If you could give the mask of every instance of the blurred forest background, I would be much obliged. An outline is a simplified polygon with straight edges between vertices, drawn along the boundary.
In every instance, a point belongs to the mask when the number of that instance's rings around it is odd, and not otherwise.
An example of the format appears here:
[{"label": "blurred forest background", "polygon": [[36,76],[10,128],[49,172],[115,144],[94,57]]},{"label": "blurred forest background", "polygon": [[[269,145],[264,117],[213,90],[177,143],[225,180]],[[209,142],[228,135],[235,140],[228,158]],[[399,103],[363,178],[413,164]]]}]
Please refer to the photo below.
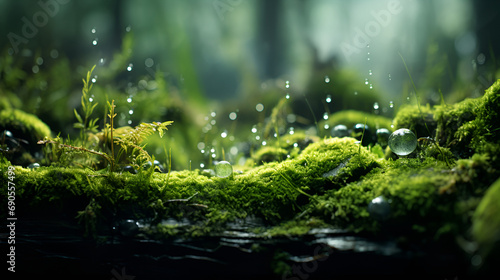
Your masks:
[{"label": "blurred forest background", "polygon": [[[54,134],[75,135],[73,109],[80,106],[82,79],[94,64],[92,98],[101,105],[98,111],[102,112],[107,100],[115,99],[119,116],[118,126],[136,125],[142,122],[174,120],[171,141],[184,142],[177,156],[180,168],[185,167],[193,157],[187,150],[201,151],[210,158],[220,158],[220,151],[215,157],[208,152],[215,144],[209,140],[217,136],[221,142],[228,141],[238,128],[250,133],[256,127],[261,130],[279,100],[288,94],[295,103],[291,105],[287,122],[306,127],[324,116],[342,110],[352,109],[392,117],[396,109],[410,101],[413,91],[401,57],[405,60],[421,95],[422,103],[439,104],[443,92],[446,102],[453,103],[467,97],[478,97],[498,77],[497,73],[500,44],[498,34],[500,1],[444,0],[358,0],[352,1],[308,0],[201,0],[179,1],[169,0],[137,1],[128,0],[90,1],[65,0],[13,1],[0,0],[0,85],[1,109],[17,108],[36,115],[50,126]],[[203,167],[206,160],[198,158],[195,165]],[[309,101],[311,110],[304,103],[306,97]],[[104,113],[100,113],[101,122],[103,126]]]}]

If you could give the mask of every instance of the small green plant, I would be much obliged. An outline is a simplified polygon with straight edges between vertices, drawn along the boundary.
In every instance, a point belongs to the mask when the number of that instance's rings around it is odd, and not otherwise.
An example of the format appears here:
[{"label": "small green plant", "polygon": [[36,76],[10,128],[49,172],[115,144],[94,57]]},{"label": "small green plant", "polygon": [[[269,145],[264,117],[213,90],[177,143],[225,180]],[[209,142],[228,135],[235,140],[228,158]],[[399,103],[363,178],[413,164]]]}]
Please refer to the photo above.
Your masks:
[{"label": "small green plant", "polygon": [[[105,127],[100,134],[103,136],[101,142],[97,147],[101,147],[100,151],[87,147],[87,139],[92,135],[97,139],[95,135],[98,131],[97,123],[98,119],[91,119],[91,116],[97,104],[89,100],[88,94],[92,88],[90,81],[91,74],[95,66],[87,73],[87,77],[83,81],[82,97],[81,101],[83,110],[83,118],[75,108],[74,112],[78,122],[73,126],[80,129],[80,135],[81,143],[73,143],[69,140],[65,143],[59,136],[53,139],[47,138],[38,142],[38,144],[52,144],[52,153],[74,155],[79,154],[96,155],[104,159],[109,167],[109,171],[112,173],[120,162],[134,165],[135,168],[140,170],[145,163],[154,161],[154,157],[150,156],[145,149],[145,145],[140,145],[144,140],[151,135],[157,132],[161,138],[172,121],[147,123],[142,123],[134,128],[114,128],[114,118],[116,117],[114,100],[107,102],[105,116],[109,117],[109,123],[105,123]],[[118,148],[115,154],[115,144]],[[80,164],[78,165],[88,166],[88,164]],[[109,142],[109,148],[107,147]]]},{"label": "small green plant", "polygon": [[80,129],[80,138],[84,146],[87,141],[87,136],[88,132],[96,133],[98,129],[98,125],[96,124],[99,118],[92,119],[90,118],[94,110],[98,103],[93,103],[89,96],[89,93],[93,85],[90,80],[91,75],[95,67],[94,65],[91,70],[87,72],[86,79],[82,79],[83,83],[81,102],[83,114],[83,119],[82,117],[75,108],[74,111],[75,116],[79,122],[74,123],[74,127]]},{"label": "small green plant", "polygon": [[[145,149],[144,149],[146,145],[141,145],[142,142],[149,136],[157,132],[162,139],[165,130],[168,130],[167,126],[173,123],[172,121],[162,122],[142,123],[129,131],[114,138],[114,143],[120,147],[117,158],[120,158],[124,154],[128,154],[132,155],[132,164],[139,168],[147,161],[153,162],[152,158]],[[113,129],[111,129],[111,134],[113,133]]]}]

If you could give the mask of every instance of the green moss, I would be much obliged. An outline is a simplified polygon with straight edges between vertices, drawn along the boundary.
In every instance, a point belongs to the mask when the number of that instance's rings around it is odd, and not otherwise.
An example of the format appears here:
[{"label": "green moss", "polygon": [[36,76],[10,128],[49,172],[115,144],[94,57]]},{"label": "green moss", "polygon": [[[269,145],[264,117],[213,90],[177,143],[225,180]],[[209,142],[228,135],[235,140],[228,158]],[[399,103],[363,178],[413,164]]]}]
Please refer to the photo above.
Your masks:
[{"label": "green moss", "polygon": [[497,256],[500,255],[500,202],[499,204],[500,196],[500,179],[498,179],[490,186],[474,213],[472,229],[472,233],[479,246],[480,253],[484,257],[492,257],[489,255],[493,255]]},{"label": "green moss", "polygon": [[371,129],[386,128],[391,131],[392,120],[386,117],[378,115],[370,114],[365,112],[352,110],[343,110],[330,115],[328,119],[320,122],[320,127],[322,127],[327,123],[331,129],[336,125],[342,124],[348,127],[348,128],[352,128],[355,124],[361,123],[365,123],[366,119],[366,125]]},{"label": "green moss", "polygon": [[267,146],[260,148],[256,153],[255,152],[252,156],[253,161],[255,164],[259,164],[271,162],[276,161],[281,161],[287,157],[288,153],[288,151],[284,149],[275,147]]},{"label": "green moss", "polygon": [[14,109],[7,109],[0,112],[0,129],[16,130],[12,132],[19,136],[15,137],[23,137],[15,132],[18,131],[22,133],[22,135],[26,136],[28,140],[32,140],[33,144],[47,136],[51,136],[51,131],[49,127],[43,122],[34,115],[26,113],[20,110]]},{"label": "green moss", "polygon": [[500,110],[499,100],[500,92],[500,80],[497,80],[485,93],[483,97],[472,99],[468,99],[453,105],[446,105],[436,106],[435,117],[437,121],[437,137],[442,145],[451,146],[451,150],[457,157],[464,158],[468,157],[477,152],[488,154],[493,162],[499,162],[500,145],[497,143],[500,136],[500,122],[498,113]]},{"label": "green moss", "polygon": [[[409,129],[415,133],[417,137],[424,137],[431,136],[436,128],[436,123],[433,118],[434,112],[429,105],[424,106],[420,106],[420,111],[417,105],[406,105],[400,107],[397,114],[394,118],[394,129],[406,128]],[[428,135],[430,131],[431,135]]]}]

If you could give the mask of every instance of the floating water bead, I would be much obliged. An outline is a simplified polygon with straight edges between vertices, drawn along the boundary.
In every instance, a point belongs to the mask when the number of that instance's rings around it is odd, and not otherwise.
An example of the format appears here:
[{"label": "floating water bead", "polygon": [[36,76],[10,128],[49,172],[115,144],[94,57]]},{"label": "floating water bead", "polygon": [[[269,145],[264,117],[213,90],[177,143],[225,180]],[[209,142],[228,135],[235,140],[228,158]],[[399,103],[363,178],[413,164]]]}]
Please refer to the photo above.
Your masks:
[{"label": "floating water bead", "polygon": [[369,213],[374,219],[379,221],[383,221],[388,219],[391,213],[390,202],[386,200],[383,196],[379,196],[379,197],[374,198],[369,204],[367,209]]},{"label": "floating water bead", "polygon": [[400,156],[405,156],[413,152],[417,145],[417,139],[414,133],[408,129],[403,128],[395,131],[389,136],[388,144],[392,152]]},{"label": "floating water bead", "polygon": [[376,133],[377,137],[377,141],[380,146],[385,149],[386,148],[388,144],[388,140],[391,134],[389,130],[385,128],[379,128],[381,129],[377,129]]},{"label": "floating water bead", "polygon": [[217,177],[224,178],[229,177],[233,172],[232,166],[229,162],[225,161],[221,161],[217,163],[215,167],[215,173]]},{"label": "floating water bead", "polygon": [[344,125],[341,124],[337,125],[333,128],[332,127],[331,133],[332,137],[338,137],[340,138],[349,136],[349,132],[348,128]]}]

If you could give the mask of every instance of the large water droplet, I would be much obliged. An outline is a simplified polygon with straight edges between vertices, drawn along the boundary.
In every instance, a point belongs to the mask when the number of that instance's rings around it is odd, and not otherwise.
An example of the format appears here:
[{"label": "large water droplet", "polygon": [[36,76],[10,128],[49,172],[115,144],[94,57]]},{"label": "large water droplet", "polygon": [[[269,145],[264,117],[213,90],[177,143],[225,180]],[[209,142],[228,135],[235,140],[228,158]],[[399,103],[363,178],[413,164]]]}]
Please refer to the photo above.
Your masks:
[{"label": "large water droplet", "polygon": [[130,72],[130,70],[131,72],[133,68],[133,64],[131,63],[127,66],[126,70]]},{"label": "large water droplet", "polygon": [[417,139],[414,133],[408,129],[404,128],[394,131],[390,136],[388,142],[389,148],[390,146],[391,151],[400,156],[405,156],[411,153],[416,149],[417,143]]},{"label": "large water droplet", "polygon": [[260,103],[255,106],[257,107],[255,107],[258,112],[262,112],[264,109],[264,105]]},{"label": "large water droplet", "polygon": [[215,175],[221,178],[225,178],[231,176],[233,172],[232,166],[229,162],[225,161],[221,161],[217,163],[215,167]]}]

